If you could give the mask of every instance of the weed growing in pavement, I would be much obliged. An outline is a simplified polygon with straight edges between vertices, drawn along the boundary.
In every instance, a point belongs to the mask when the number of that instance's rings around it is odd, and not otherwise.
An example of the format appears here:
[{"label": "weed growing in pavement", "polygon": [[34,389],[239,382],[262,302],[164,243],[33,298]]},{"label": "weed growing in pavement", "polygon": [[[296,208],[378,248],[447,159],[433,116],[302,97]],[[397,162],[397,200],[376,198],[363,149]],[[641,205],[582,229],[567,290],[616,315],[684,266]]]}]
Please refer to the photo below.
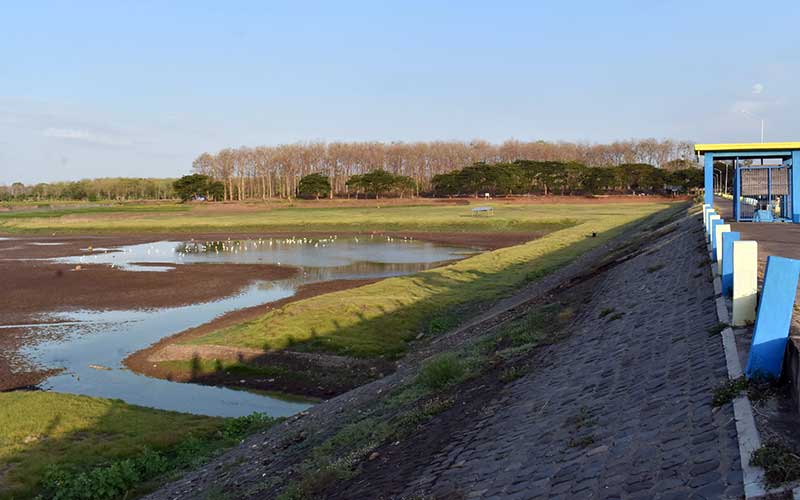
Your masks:
[{"label": "weed growing in pavement", "polygon": [[[566,425],[574,427],[576,431],[580,431],[582,429],[587,429],[597,424],[596,418],[592,417],[590,411],[586,406],[582,406],[577,414],[568,418],[566,422]],[[585,448],[595,443],[596,440],[593,434],[588,434],[583,436],[571,438],[567,444],[571,448]]]},{"label": "weed growing in pavement", "polygon": [[666,264],[660,263],[655,265],[654,265],[647,268],[646,271],[649,273],[653,273],[658,271],[664,268]]},{"label": "weed growing in pavement", "polygon": [[739,378],[727,380],[714,389],[712,401],[712,405],[715,407],[719,407],[732,401],[741,394],[740,393],[748,388],[748,383],[747,379],[743,377],[739,377]]},{"label": "weed growing in pavement", "polygon": [[397,433],[402,436],[406,435],[435,416],[445,411],[454,405],[455,400],[450,397],[436,397],[424,402],[399,418],[396,424]]},{"label": "weed growing in pavement", "polygon": [[568,442],[568,446],[572,448],[585,448],[595,443],[596,439],[593,435],[588,435],[578,438],[573,438]]},{"label": "weed growing in pavement", "polygon": [[768,401],[787,389],[786,382],[782,382],[774,377],[767,377],[763,376],[749,379],[747,390],[748,397],[754,404],[761,405]]},{"label": "weed growing in pavement", "polygon": [[765,472],[764,479],[767,487],[772,488],[788,482],[800,479],[800,455],[782,444],[774,441],[764,445],[752,454],[750,460],[751,465],[762,467]]},{"label": "weed growing in pavement", "polygon": [[614,312],[616,310],[613,308],[605,308],[600,312],[599,317],[599,318],[603,318]]},{"label": "weed growing in pavement", "polygon": [[527,371],[523,368],[519,366],[513,366],[503,371],[500,376],[500,380],[506,383],[509,383],[522,377]]},{"label": "weed growing in pavement", "polygon": [[221,485],[212,485],[203,495],[202,500],[227,500],[229,497]]},{"label": "weed growing in pavement", "polygon": [[707,328],[707,333],[708,331],[709,336],[713,336],[718,335],[726,328],[730,326],[726,323],[722,322],[718,322],[718,323],[712,326]]},{"label": "weed growing in pavement", "polygon": [[582,406],[579,411],[577,415],[567,418],[567,424],[573,426],[577,429],[579,429],[592,426],[596,424],[597,420],[591,416],[590,412],[586,406]]},{"label": "weed growing in pavement", "polygon": [[763,376],[753,377],[749,380],[743,377],[727,381],[721,384],[715,389],[712,404],[717,407],[732,401],[745,390],[749,400],[756,404],[761,404],[778,395],[780,391],[784,389],[780,381],[773,377]]},{"label": "weed growing in pavement", "polygon": [[511,360],[527,353],[536,347],[556,340],[561,329],[574,316],[574,309],[557,303],[539,306],[501,326],[495,334],[486,337],[477,343],[477,350],[480,355],[488,356],[492,359],[499,358],[505,360]]},{"label": "weed growing in pavement", "polygon": [[467,372],[467,366],[463,359],[454,353],[444,353],[430,360],[423,365],[416,379],[417,384],[432,391],[438,391],[448,386],[463,380]]},{"label": "weed growing in pavement", "polygon": [[356,475],[356,465],[367,456],[392,434],[393,430],[388,423],[377,418],[368,417],[344,427],[320,445],[312,449],[309,457],[301,466],[300,479],[287,487],[277,498],[281,500],[297,500],[313,498],[335,482],[348,479]]}]

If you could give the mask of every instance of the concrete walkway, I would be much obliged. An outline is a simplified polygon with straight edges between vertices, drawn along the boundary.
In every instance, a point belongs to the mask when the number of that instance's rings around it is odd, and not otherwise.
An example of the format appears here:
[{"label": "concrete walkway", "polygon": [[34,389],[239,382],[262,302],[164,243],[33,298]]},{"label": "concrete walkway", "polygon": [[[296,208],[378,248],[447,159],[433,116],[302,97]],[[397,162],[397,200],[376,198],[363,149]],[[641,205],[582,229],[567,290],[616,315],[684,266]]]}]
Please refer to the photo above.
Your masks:
[{"label": "concrete walkway", "polygon": [[[737,498],[743,495],[742,476],[732,405],[712,410],[713,387],[727,379],[726,363],[719,335],[711,336],[706,329],[716,324],[713,289],[709,276],[699,217],[685,219],[676,231],[655,242],[652,250],[608,271],[593,282],[593,300],[581,311],[572,336],[539,352],[536,369],[514,382],[488,405],[480,418],[452,437],[448,445],[430,457],[403,491],[364,491],[364,486],[382,484],[379,477],[359,478],[361,498],[475,498],[510,499],[559,498],[642,499]],[[625,313],[621,318],[611,320],[616,312]],[[601,318],[601,310],[614,310]]]}]

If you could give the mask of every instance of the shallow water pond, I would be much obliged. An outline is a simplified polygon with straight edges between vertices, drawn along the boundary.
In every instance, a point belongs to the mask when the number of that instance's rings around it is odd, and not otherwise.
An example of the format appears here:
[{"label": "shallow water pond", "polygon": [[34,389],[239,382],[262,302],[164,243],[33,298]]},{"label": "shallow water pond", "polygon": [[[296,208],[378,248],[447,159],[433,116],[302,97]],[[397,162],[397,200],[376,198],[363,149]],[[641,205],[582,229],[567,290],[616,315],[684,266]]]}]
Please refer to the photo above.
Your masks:
[{"label": "shallow water pond", "polygon": [[[83,255],[56,258],[51,261],[70,264],[107,264],[124,270],[141,271],[165,271],[174,266],[153,266],[152,264],[228,263],[247,264],[270,264],[317,268],[343,268],[368,264],[383,266],[409,264],[411,269],[419,269],[421,264],[429,264],[463,257],[465,249],[415,240],[382,236],[372,236],[341,238],[332,236],[327,238],[267,238],[246,240],[198,241],[183,242],[165,241],[126,246],[118,249],[100,248],[86,248]],[[362,276],[354,273],[352,277]],[[350,276],[346,271],[343,276]]]},{"label": "shallow water pond", "polygon": [[56,391],[122,399],[130,403],[164,409],[219,416],[241,416],[257,411],[276,416],[287,416],[306,409],[311,404],[292,398],[282,398],[223,388],[172,382],[137,374],[125,368],[122,362],[128,355],[147,347],[163,338],[210,321],[228,312],[291,297],[302,284],[339,279],[379,278],[414,273],[469,254],[474,250],[417,241],[384,237],[348,238],[331,237],[319,239],[301,238],[206,242],[159,242],[108,249],[86,249],[85,254],[51,260],[74,264],[108,264],[133,272],[170,271],[175,265],[197,263],[255,263],[289,265],[300,269],[291,279],[256,282],[236,295],[214,301],[187,306],[149,310],[77,311],[48,314],[45,319],[52,324],[30,326],[29,330],[37,340],[22,352],[40,367],[63,368],[62,372],[41,383],[43,388]]}]

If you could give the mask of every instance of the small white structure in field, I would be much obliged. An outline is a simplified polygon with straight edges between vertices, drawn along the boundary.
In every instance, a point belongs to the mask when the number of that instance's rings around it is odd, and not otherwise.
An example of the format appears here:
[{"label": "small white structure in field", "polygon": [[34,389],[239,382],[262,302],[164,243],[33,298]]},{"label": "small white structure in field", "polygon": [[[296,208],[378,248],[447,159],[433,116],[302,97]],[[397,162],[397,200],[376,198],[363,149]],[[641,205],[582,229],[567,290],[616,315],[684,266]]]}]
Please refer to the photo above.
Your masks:
[{"label": "small white structure in field", "polygon": [[478,207],[472,208],[472,212],[473,216],[482,214],[488,216],[493,214],[493,207],[487,207],[483,206],[485,207]]}]

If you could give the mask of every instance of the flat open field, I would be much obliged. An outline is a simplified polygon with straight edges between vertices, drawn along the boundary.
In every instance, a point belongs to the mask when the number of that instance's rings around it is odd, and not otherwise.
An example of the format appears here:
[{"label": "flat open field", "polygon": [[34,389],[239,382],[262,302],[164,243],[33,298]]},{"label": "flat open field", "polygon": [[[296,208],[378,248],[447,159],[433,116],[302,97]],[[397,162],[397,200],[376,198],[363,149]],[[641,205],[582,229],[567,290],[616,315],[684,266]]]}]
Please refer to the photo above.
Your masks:
[{"label": "flat open field", "polygon": [[[0,233],[78,234],[123,233],[133,234],[157,232],[168,233],[234,232],[239,233],[255,232],[364,231],[477,232],[524,232],[540,230],[572,219],[574,209],[579,214],[598,206],[634,205],[645,206],[677,200],[667,198],[634,196],[594,198],[553,196],[516,198],[496,200],[462,199],[448,200],[334,200],[234,204],[123,204],[83,208],[73,206],[58,210],[47,209],[0,212]],[[493,217],[473,216],[470,208],[476,206],[504,207]]]},{"label": "flat open field", "polygon": [[[334,235],[345,241],[377,237],[389,245],[428,242],[436,248],[468,247],[471,253],[433,263],[424,271],[384,278],[356,276],[303,283],[281,298],[226,310],[180,328],[148,323],[158,336],[151,347],[130,353],[125,364],[138,372],[158,378],[265,391],[278,391],[325,398],[386,374],[410,350],[451,329],[510,294],[618,235],[629,224],[656,216],[646,224],[657,225],[657,217],[686,206],[669,199],[630,197],[607,199],[564,198],[507,200],[460,200],[403,202],[392,200],[300,202],[296,204],[194,205],[161,204],[78,207],[0,212],[0,246],[0,270],[7,285],[0,290],[0,344],[0,388],[7,390],[38,384],[52,375],[52,367],[39,367],[23,353],[40,342],[30,328],[8,326],[49,322],[48,315],[84,311],[170,311],[227,298],[254,283],[281,283],[303,274],[303,267],[262,262],[214,262],[179,263],[166,272],[130,271],[102,264],[75,265],[46,259],[94,254],[92,249],[170,241],[249,240],[326,242]],[[63,412],[88,423],[69,437],[67,449],[53,460],[86,471],[94,465],[75,459],[74,450],[91,454],[104,428],[93,425],[92,415],[109,400],[85,397],[86,405],[57,394],[14,392],[15,405],[36,404],[42,408],[42,421],[63,418]],[[42,440],[55,439],[64,433],[40,424],[34,438],[20,444],[17,434],[0,436],[14,444],[0,459],[0,492],[12,484],[28,494],[37,490],[45,462],[40,457]],[[136,455],[146,446],[157,446],[161,438],[133,431],[124,447]],[[169,416],[175,424],[207,432],[220,426],[221,419],[188,421]],[[138,425],[160,413],[131,406],[119,407]],[[473,216],[471,206],[491,206],[493,216]],[[23,486],[18,476],[4,472],[16,470],[30,473]],[[24,401],[34,396],[44,401]]]}]

